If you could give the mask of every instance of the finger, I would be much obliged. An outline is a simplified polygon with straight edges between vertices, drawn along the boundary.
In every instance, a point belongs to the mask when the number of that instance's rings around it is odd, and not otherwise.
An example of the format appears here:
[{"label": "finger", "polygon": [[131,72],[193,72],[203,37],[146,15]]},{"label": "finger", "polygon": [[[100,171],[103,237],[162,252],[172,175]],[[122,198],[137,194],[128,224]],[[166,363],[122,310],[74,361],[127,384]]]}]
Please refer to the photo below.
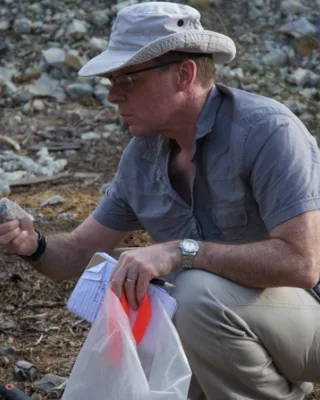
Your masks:
[{"label": "finger", "polygon": [[111,288],[120,300],[121,300],[123,293],[123,287],[125,279],[127,272],[124,268],[120,266],[113,274],[110,279],[111,284]]},{"label": "finger", "polygon": [[146,278],[146,276],[144,276],[141,274],[140,273],[139,278],[136,287],[136,297],[139,307],[141,304],[143,299],[146,294],[149,284],[150,284],[149,279]]},{"label": "finger", "polygon": [[136,296],[136,287],[137,279],[131,278],[132,277],[126,279],[130,279],[125,281],[124,286],[126,297],[129,305],[133,310],[137,310],[139,304],[138,303]]},{"label": "finger", "polygon": [[15,239],[14,238],[10,244],[10,246],[12,246],[18,249],[19,247],[19,252],[20,250],[23,255],[24,248],[23,244],[25,243],[28,238],[29,235],[27,231],[21,231],[21,232]]},{"label": "finger", "polygon": [[9,232],[10,231],[14,230],[15,228],[19,227],[19,221],[17,220],[12,220],[4,223],[0,224],[0,236],[1,236]]},{"label": "finger", "polygon": [[18,227],[5,234],[0,237],[0,244],[1,246],[5,246],[9,244],[12,241],[21,233],[21,229]]}]

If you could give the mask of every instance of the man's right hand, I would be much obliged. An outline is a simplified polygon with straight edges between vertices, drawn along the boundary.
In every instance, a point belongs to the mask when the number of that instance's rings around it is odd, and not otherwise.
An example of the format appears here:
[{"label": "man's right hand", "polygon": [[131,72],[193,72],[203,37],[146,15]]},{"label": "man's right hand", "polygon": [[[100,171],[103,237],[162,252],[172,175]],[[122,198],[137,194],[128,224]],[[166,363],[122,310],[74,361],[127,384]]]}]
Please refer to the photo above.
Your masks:
[{"label": "man's right hand", "polygon": [[24,256],[28,256],[32,254],[37,250],[38,244],[38,235],[35,231],[33,223],[28,216],[18,220],[13,220],[0,224],[0,247],[4,248],[10,253]]}]

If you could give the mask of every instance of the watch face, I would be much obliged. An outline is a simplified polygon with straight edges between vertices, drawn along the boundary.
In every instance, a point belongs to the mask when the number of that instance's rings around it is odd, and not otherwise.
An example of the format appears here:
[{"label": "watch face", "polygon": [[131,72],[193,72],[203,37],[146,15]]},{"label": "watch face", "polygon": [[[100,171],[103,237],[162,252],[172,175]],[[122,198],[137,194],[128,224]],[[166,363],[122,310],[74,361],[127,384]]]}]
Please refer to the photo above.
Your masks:
[{"label": "watch face", "polygon": [[198,246],[199,247],[197,242],[191,239],[185,239],[183,242],[183,249],[188,252],[193,253],[191,252],[196,252],[198,250]]}]

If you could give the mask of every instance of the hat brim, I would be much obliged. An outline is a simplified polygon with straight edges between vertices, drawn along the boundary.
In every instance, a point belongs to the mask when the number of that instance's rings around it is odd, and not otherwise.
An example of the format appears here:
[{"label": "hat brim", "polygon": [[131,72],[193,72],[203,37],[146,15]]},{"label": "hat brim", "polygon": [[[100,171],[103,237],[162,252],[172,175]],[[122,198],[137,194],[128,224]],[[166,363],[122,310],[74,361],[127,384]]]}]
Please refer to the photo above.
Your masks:
[{"label": "hat brim", "polygon": [[158,39],[148,44],[138,51],[125,51],[117,49],[109,48],[97,56],[92,59],[81,68],[78,73],[81,76],[96,76],[112,72],[121,68],[142,63],[160,56],[170,51],[177,51],[195,53],[203,53],[212,54],[215,64],[223,64],[231,62],[234,58],[236,54],[236,48],[232,39],[222,34],[215,32],[205,30],[201,31],[197,30],[191,30],[191,31],[176,33]]}]

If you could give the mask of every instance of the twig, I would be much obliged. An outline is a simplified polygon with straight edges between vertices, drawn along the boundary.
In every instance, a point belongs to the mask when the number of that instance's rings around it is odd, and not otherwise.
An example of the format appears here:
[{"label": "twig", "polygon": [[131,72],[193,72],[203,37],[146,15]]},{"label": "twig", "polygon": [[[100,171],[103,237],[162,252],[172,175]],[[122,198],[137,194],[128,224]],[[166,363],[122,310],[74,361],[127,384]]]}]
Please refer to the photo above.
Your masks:
[{"label": "twig", "polygon": [[62,173],[53,176],[47,177],[41,177],[35,178],[23,179],[13,180],[9,181],[9,186],[11,187],[24,186],[29,186],[57,180],[61,179],[66,178],[72,177],[74,175],[71,173]]}]

